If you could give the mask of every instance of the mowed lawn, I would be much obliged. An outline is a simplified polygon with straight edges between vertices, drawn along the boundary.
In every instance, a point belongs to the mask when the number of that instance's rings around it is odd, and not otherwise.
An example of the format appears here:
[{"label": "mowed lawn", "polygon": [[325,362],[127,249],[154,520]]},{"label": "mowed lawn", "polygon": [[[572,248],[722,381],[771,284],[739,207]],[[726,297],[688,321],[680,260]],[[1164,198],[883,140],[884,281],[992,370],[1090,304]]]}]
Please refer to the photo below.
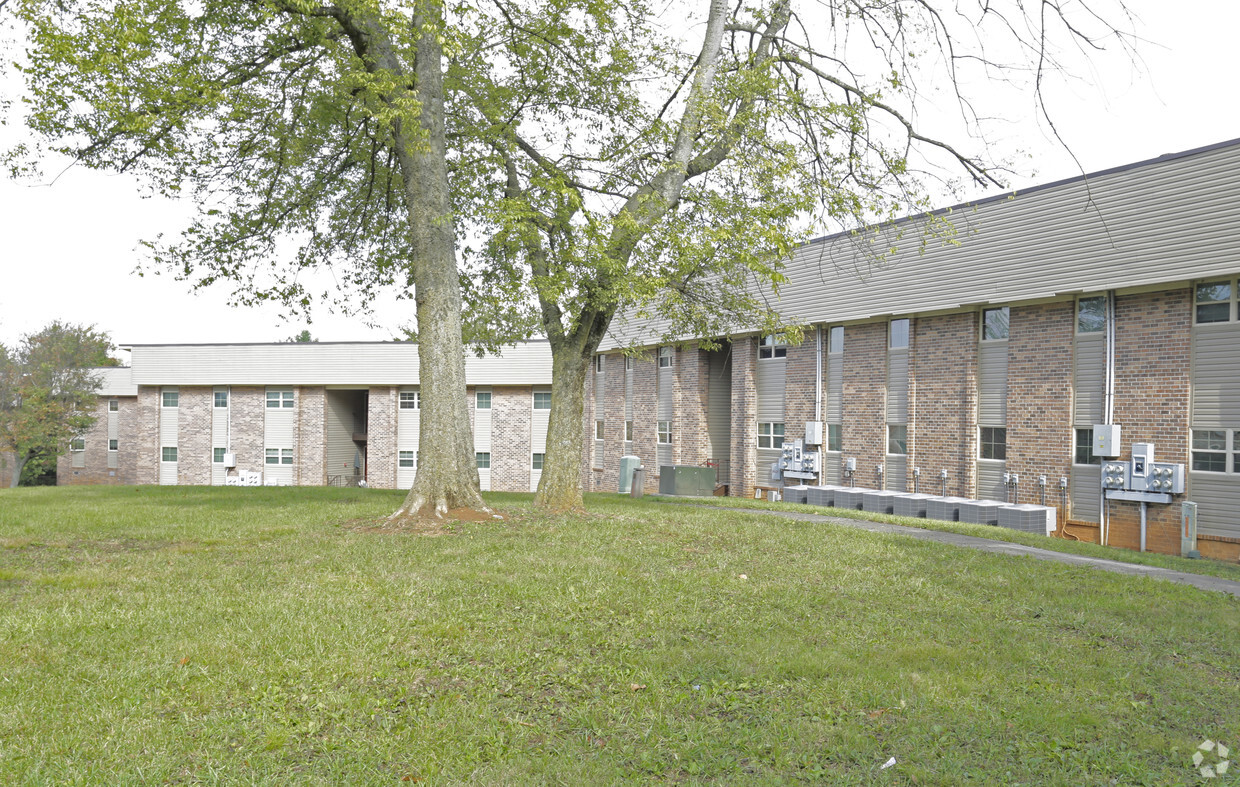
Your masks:
[{"label": "mowed lawn", "polygon": [[127,487],[0,490],[0,783],[491,784],[609,784],[633,782],[1153,785],[1198,783],[1191,752],[1206,737],[1240,748],[1240,601],[1188,587],[808,523],[593,495],[589,517],[542,518],[529,509],[529,495],[491,495],[509,521],[459,525],[441,534],[377,532],[362,526],[396,507],[400,493],[374,490]]}]

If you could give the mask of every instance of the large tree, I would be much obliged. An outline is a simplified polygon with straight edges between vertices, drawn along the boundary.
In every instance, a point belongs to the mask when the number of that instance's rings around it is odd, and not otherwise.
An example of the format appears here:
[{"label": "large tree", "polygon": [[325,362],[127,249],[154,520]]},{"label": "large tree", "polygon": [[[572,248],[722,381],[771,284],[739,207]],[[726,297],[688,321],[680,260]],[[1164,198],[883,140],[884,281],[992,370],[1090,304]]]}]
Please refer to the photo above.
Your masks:
[{"label": "large tree", "polygon": [[[68,156],[76,165],[139,175],[159,195],[193,197],[198,216],[179,238],[148,242],[155,267],[169,268],[197,287],[230,281],[237,302],[276,299],[298,314],[322,298],[346,308],[364,303],[375,288],[394,287],[416,301],[422,392],[422,433],[417,478],[399,514],[485,506],[480,495],[466,400],[455,225],[449,198],[445,120],[444,49],[456,41],[440,0],[345,0],[324,4],[302,0],[124,0],[102,3],[68,0],[12,0],[10,7],[29,32],[22,70],[30,103],[26,121],[42,144],[13,151],[8,160],[13,172],[38,177],[38,164],[48,151]],[[311,269],[330,268],[334,292],[308,287]]]},{"label": "large tree", "polygon": [[548,4],[490,0],[504,19],[474,80],[461,87],[478,136],[465,141],[472,178],[461,177],[460,211],[491,241],[473,258],[468,299],[492,324],[537,325],[551,342],[554,369],[551,422],[538,502],[554,510],[580,507],[583,398],[590,362],[617,314],[645,324],[645,341],[724,336],[733,331],[780,327],[770,290],[781,282],[781,260],[809,233],[889,218],[927,205],[926,175],[998,186],[1004,167],[986,155],[987,122],[973,110],[976,94],[999,80],[1025,79],[1026,96],[1039,102],[1045,75],[1064,67],[1063,49],[1129,46],[1115,24],[1127,20],[1120,0],[1104,11],[1091,5],[1011,0],[943,3],[926,0],[764,0],[754,4],[704,3],[653,7],[637,0],[607,4],[561,0]]},{"label": "large tree", "polygon": [[14,461],[5,480],[12,488],[18,486],[24,470],[40,473],[54,466],[57,458],[69,450],[71,441],[83,434],[95,421],[96,392],[100,381],[93,367],[118,365],[108,354],[112,346],[108,336],[92,327],[54,322],[41,331],[23,336],[13,350],[0,345],[0,452],[11,452]]}]

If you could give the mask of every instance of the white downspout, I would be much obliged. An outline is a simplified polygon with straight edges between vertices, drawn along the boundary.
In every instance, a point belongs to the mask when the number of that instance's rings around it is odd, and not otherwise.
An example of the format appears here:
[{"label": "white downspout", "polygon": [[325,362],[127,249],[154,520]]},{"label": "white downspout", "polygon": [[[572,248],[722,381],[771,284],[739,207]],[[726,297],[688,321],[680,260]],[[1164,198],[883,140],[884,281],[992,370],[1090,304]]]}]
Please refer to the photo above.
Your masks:
[{"label": "white downspout", "polygon": [[[823,433],[819,439],[826,440],[826,426],[823,422],[822,412],[822,329],[820,325],[815,329],[816,339],[816,353],[815,357],[816,363],[815,388],[815,419]],[[818,482],[820,486],[824,481],[825,466],[824,468],[825,456],[824,446],[820,444],[818,448]]]},{"label": "white downspout", "polygon": [[[1108,290],[1106,297],[1106,327],[1105,336],[1106,346],[1103,423],[1110,426],[1114,421],[1115,374],[1116,330],[1115,299],[1115,290]],[[1100,488],[1100,541],[1103,546],[1109,543],[1109,511],[1105,491]]]}]

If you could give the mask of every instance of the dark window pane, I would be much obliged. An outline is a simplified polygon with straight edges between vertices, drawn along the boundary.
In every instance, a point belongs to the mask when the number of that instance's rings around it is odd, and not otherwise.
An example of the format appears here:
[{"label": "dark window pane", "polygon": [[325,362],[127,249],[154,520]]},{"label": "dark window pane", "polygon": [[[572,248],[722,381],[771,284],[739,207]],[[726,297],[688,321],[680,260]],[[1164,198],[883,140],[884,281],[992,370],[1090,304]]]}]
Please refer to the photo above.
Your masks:
[{"label": "dark window pane", "polygon": [[1194,450],[1218,451],[1222,451],[1226,449],[1226,430],[1200,430],[1194,429],[1192,432],[1192,446]]},{"label": "dark window pane", "polygon": [[889,347],[894,349],[907,348],[909,344],[909,319],[898,319],[890,322],[889,341]]},{"label": "dark window pane", "polygon": [[1199,284],[1196,289],[1196,299],[1197,303],[1224,301],[1230,300],[1231,294],[1231,284],[1227,281],[1215,282]]},{"label": "dark window pane", "polygon": [[1086,465],[1089,464],[1101,464],[1100,458],[1095,456],[1092,451],[1093,439],[1093,429],[1077,429],[1076,433],[1075,454],[1074,463]]},{"label": "dark window pane", "polygon": [[1106,301],[1105,297],[1091,297],[1078,300],[1078,321],[1077,330],[1082,333],[1099,332],[1105,329],[1105,322]]},{"label": "dark window pane", "polygon": [[1193,471],[1226,472],[1226,453],[1217,452],[1219,453],[1194,451],[1192,454],[1192,467]]},{"label": "dark window pane", "polygon": [[1214,303],[1216,304],[1199,305],[1196,307],[1197,313],[1197,323],[1203,323],[1226,322],[1230,319],[1230,313],[1231,307],[1230,303]]},{"label": "dark window pane", "polygon": [[838,424],[828,424],[828,444],[827,449],[830,451],[841,451],[842,439],[842,425]]},{"label": "dark window pane", "polygon": [[907,454],[907,425],[890,425],[888,428],[888,441],[887,454],[900,455]]},{"label": "dark window pane", "polygon": [[1007,339],[1009,335],[1009,310],[1007,306],[999,309],[989,309],[983,311],[983,340]]}]

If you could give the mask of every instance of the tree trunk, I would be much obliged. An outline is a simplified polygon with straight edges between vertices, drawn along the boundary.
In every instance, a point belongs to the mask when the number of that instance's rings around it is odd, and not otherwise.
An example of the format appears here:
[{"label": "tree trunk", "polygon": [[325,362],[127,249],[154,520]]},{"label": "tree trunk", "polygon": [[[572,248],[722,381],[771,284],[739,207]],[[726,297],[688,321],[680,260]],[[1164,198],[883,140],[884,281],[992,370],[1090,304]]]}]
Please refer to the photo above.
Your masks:
[{"label": "tree trunk", "polygon": [[584,354],[575,342],[561,340],[551,342],[553,368],[551,408],[544,465],[535,501],[536,505],[553,512],[579,511],[584,509],[582,483],[582,454],[585,435],[583,422],[585,386],[593,354],[593,348]]},{"label": "tree trunk", "polygon": [[21,475],[28,460],[19,457],[15,452],[13,455],[13,468],[11,478],[10,488],[16,488],[19,486]]},{"label": "tree trunk", "polygon": [[420,104],[420,131],[415,135],[396,130],[396,151],[403,177],[413,245],[413,277],[416,293],[421,399],[418,461],[415,481],[401,508],[392,514],[392,518],[423,512],[441,516],[453,507],[489,510],[482,499],[466,399],[465,362],[461,328],[461,296],[455,253],[455,232],[449,196],[444,115],[443,52],[436,32],[444,27],[442,7],[434,0],[419,0],[412,20],[419,35],[414,73],[416,97]]}]

